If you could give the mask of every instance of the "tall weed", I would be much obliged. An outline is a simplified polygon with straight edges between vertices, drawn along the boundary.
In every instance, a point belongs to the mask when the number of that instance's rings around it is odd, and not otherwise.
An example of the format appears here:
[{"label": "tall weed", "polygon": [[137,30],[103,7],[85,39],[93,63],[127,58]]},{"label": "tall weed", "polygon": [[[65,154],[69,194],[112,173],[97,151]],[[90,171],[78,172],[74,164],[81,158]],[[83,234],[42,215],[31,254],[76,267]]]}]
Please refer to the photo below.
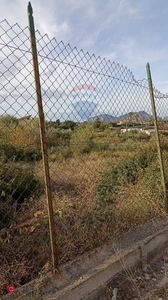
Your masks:
[{"label": "tall weed", "polygon": [[100,172],[100,180],[96,187],[96,193],[98,197],[98,203],[111,203],[115,202],[116,197],[117,193],[124,185],[131,184],[135,185],[139,178],[145,175],[144,174],[146,169],[152,167],[152,162],[156,161],[157,157],[157,152],[152,150],[148,147],[145,149],[141,150],[133,155],[132,157],[126,158],[128,157],[121,158],[117,164],[112,163],[114,162],[109,162],[105,165],[104,170]]}]

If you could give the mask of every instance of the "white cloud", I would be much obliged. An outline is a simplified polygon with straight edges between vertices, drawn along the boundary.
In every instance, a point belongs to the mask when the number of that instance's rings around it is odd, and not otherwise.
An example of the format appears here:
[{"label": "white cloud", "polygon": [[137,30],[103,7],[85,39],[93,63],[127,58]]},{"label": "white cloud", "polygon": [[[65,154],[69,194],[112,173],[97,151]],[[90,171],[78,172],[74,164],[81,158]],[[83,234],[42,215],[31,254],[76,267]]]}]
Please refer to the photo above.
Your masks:
[{"label": "white cloud", "polygon": [[[39,29],[42,35],[47,34],[52,38],[58,34],[59,35],[62,33],[63,36],[69,32],[69,26],[65,19],[63,22],[60,22],[58,17],[59,13],[57,14],[55,13],[56,9],[55,1],[51,0],[45,1],[35,0],[37,1],[32,1],[33,13],[35,24],[36,30]],[[0,5],[1,3],[0,19],[7,19],[8,21],[11,25],[17,23],[22,27],[24,27],[28,26],[28,22],[27,9],[28,1],[22,0],[17,0],[11,1],[1,0]]]},{"label": "white cloud", "polygon": [[[50,0],[46,1],[42,0],[32,0],[31,2],[33,7],[35,24],[36,28],[40,31],[41,35],[48,34],[49,38],[55,37],[58,41],[63,40],[65,45],[70,43],[72,47],[77,46],[77,51],[83,48],[85,52],[94,53],[107,59],[114,60],[124,65],[133,70],[139,79],[145,72],[145,67],[147,60],[153,64],[153,68],[158,70],[158,62],[162,62],[168,58],[168,45],[165,36],[165,26],[164,17],[167,21],[166,10],[168,6],[164,0],[161,0],[161,4],[157,4],[157,1],[145,0],[138,1],[130,0],[77,0]],[[19,23],[22,28],[28,25],[27,10],[28,0],[0,0],[1,8],[0,15],[0,19],[6,18],[10,24]],[[156,77],[160,83],[165,81],[166,71],[163,75],[160,69],[160,76]]]}]

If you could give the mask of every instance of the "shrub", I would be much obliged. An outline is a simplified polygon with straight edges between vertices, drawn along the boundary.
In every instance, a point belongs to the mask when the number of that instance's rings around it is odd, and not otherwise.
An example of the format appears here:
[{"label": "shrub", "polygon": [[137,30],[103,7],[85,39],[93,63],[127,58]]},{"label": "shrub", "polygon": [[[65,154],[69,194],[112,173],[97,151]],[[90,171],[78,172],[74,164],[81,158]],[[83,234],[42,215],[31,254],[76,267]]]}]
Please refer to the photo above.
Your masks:
[{"label": "shrub", "polygon": [[73,121],[69,120],[66,120],[66,121],[60,124],[59,126],[63,129],[69,129],[74,130],[77,125],[77,123]]},{"label": "shrub", "polygon": [[15,157],[16,153],[16,147],[10,143],[8,142],[6,142],[2,140],[0,142],[0,150],[1,152],[4,156],[4,158],[9,159],[13,159]]},{"label": "shrub", "polygon": [[162,150],[164,150],[168,151],[168,137],[166,136],[162,136],[161,134],[160,138],[160,142]]},{"label": "shrub", "polygon": [[100,131],[104,131],[108,129],[110,126],[111,128],[111,124],[109,123],[102,122],[99,128]]},{"label": "shrub", "polygon": [[156,160],[157,156],[157,152],[156,149],[153,149],[149,147],[146,147],[148,148],[142,150],[142,149],[135,155],[133,159],[138,168],[140,168],[144,169],[151,165],[152,162]]},{"label": "shrub", "polygon": [[141,141],[145,140],[143,141],[149,141],[151,137],[150,138],[150,134],[149,136],[146,132],[142,132],[142,131],[138,133],[137,136],[137,140]]},{"label": "shrub", "polygon": [[11,163],[1,164],[0,179],[0,189],[1,193],[0,198],[0,228],[9,225],[10,220],[13,218],[14,214],[19,208],[22,203],[27,200],[31,197],[39,194],[41,190],[41,186],[40,182],[29,168],[25,167],[24,168],[19,165],[9,162]]},{"label": "shrub", "polygon": [[121,135],[121,141],[124,141],[122,142],[126,141],[130,139],[134,141],[138,140],[137,139],[137,135],[138,135],[137,131],[130,131],[129,133],[129,131]]},{"label": "shrub", "polygon": [[51,161],[54,161],[60,158],[67,158],[71,156],[71,152],[69,146],[59,146],[57,147],[51,147],[48,152],[49,157]]},{"label": "shrub", "polygon": [[157,156],[157,152],[152,149],[149,148],[141,150],[133,156],[129,158],[122,158],[116,165],[112,162],[108,163],[100,174],[100,180],[96,188],[96,193],[98,196],[98,202],[102,203],[114,203],[116,196],[117,192],[125,185],[130,184],[136,184],[138,178],[143,177],[146,169],[152,167],[152,163],[156,161]]},{"label": "shrub", "polygon": [[47,131],[47,144],[49,148],[53,147],[64,146],[69,146],[70,139],[71,135],[71,133],[69,130],[57,129],[53,128],[55,127],[50,127]]},{"label": "shrub", "polygon": [[0,128],[3,129],[4,127],[8,128],[12,125],[13,127],[13,125],[17,126],[18,124],[18,119],[16,117],[9,115],[3,115],[5,116],[0,116]]},{"label": "shrub", "polygon": [[134,157],[129,159],[125,158],[121,159],[118,165],[117,166],[118,181],[122,183],[122,184],[126,184],[130,183],[135,184],[136,180],[137,180],[138,172],[138,167],[139,167],[136,163]]},{"label": "shrub", "polygon": [[37,161],[42,159],[42,156],[41,149],[35,148],[36,149],[32,149],[25,151],[27,150],[23,151],[23,153],[21,159],[27,162],[30,161]]},{"label": "shrub", "polygon": [[149,141],[151,137],[152,136],[150,136],[144,132],[138,132],[135,130],[130,131],[132,132],[127,132],[121,135],[121,140],[124,141],[130,140],[135,141],[144,141],[142,140]]},{"label": "shrub", "polygon": [[97,129],[100,128],[101,124],[101,122],[99,118],[97,116],[96,118],[93,122],[93,129]]},{"label": "shrub", "polygon": [[29,130],[28,127],[22,127],[16,124],[12,123],[10,124],[13,124],[7,127],[6,128],[5,132],[2,132],[0,140],[0,150],[6,160],[14,160],[16,161],[21,160],[28,161],[33,160],[37,160],[41,159],[41,152],[40,147],[37,143],[35,136],[34,138],[34,133]]},{"label": "shrub", "polygon": [[106,150],[109,149],[109,143],[105,142],[107,143],[103,142],[102,143],[100,142],[96,142],[98,143],[94,143],[93,147],[93,151],[97,152],[101,152]]},{"label": "shrub", "polygon": [[18,126],[14,128],[11,128],[8,134],[8,141],[18,149],[18,148],[25,149],[29,149],[33,148],[37,146],[36,144],[35,137],[34,139],[27,128],[23,128],[19,126]]},{"label": "shrub", "polygon": [[79,155],[91,152],[92,149],[94,144],[93,141],[93,136],[91,131],[87,128],[82,128],[82,129],[75,131],[72,135],[70,141],[70,148],[73,154],[75,155]]},{"label": "shrub", "polygon": [[35,161],[40,160],[42,157],[41,149],[39,148],[25,148],[17,147],[9,142],[0,141],[0,153],[2,153],[5,161],[11,160],[12,161]]},{"label": "shrub", "polygon": [[117,194],[119,182],[118,181],[118,172],[116,166],[112,163],[108,163],[103,171],[100,172],[100,180],[97,186],[96,187],[96,193],[98,197],[97,201],[100,205],[104,205],[106,203],[114,203],[116,192]]}]

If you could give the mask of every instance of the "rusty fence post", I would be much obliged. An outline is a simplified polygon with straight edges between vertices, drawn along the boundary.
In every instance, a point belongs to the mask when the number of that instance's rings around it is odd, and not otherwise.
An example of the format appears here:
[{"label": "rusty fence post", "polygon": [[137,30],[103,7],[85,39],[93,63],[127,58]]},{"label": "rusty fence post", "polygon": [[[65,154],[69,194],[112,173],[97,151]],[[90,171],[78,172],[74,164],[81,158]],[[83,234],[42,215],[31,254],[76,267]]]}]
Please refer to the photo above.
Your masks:
[{"label": "rusty fence post", "polygon": [[52,254],[52,260],[53,272],[54,272],[59,269],[58,268],[58,254],[56,240],[55,228],[54,221],[54,216],[52,199],[51,188],[50,180],[49,167],[48,161],[47,146],[46,141],[45,122],[43,110],[43,109],[40,80],[39,71],[38,60],[36,44],[35,29],[34,24],[33,11],[30,1],[28,4],[28,15],[29,25],[30,35],[32,54],[33,64],[34,70],[34,74],[36,93],[37,102],[39,118],[40,133],[41,139],[41,144],[43,160],[44,172],[45,182],[46,192],[49,220],[50,238]]},{"label": "rusty fence post", "polygon": [[165,203],[166,213],[168,213],[168,200],[166,187],[165,174],[163,160],[161,149],[159,134],[157,121],[157,117],[155,103],[153,88],[152,79],[151,75],[150,66],[148,62],[146,66],[146,67],[148,82],[150,96],[152,109],[153,114],[154,122],[155,133],[157,146],[158,150],[158,154],[160,165],[161,177],[163,189],[164,199]]}]

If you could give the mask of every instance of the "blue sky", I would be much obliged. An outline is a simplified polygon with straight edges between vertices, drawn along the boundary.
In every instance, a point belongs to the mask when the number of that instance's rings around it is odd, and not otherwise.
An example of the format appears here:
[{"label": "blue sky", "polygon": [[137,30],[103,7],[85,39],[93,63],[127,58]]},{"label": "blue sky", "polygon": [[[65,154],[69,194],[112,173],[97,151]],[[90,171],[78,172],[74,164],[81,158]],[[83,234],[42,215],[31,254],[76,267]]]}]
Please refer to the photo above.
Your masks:
[{"label": "blue sky", "polygon": [[[65,44],[70,43],[71,45],[88,52],[122,64],[132,70],[136,79],[141,79],[146,76],[145,66],[146,62],[150,63],[155,86],[164,92],[168,91],[168,69],[167,65],[168,57],[168,41],[167,37],[168,21],[168,1],[162,0],[82,0],[31,0],[34,11],[34,15],[36,27],[43,34],[47,33],[50,38],[55,37],[59,40],[63,40]],[[1,8],[0,19],[6,18],[10,23],[14,23],[18,22],[21,26],[27,26],[27,1],[23,0],[0,0]]]},{"label": "blue sky", "polygon": [[[164,93],[168,92],[168,41],[167,37],[168,21],[168,1],[162,0],[81,0],[31,0],[34,12],[35,25],[42,35],[47,33],[50,39],[55,38],[59,41],[63,41],[65,45],[69,43],[72,47],[76,46],[78,50],[83,49],[84,52],[89,52],[90,55],[94,54],[108,60],[114,61],[128,68],[133,72],[135,79],[141,79],[146,78],[146,63],[149,62],[151,67],[153,82],[155,87],[159,90]],[[28,26],[27,13],[27,7],[28,1],[22,0],[0,0],[1,9],[0,12],[0,20],[7,19],[10,24],[18,23],[22,27]]]}]

